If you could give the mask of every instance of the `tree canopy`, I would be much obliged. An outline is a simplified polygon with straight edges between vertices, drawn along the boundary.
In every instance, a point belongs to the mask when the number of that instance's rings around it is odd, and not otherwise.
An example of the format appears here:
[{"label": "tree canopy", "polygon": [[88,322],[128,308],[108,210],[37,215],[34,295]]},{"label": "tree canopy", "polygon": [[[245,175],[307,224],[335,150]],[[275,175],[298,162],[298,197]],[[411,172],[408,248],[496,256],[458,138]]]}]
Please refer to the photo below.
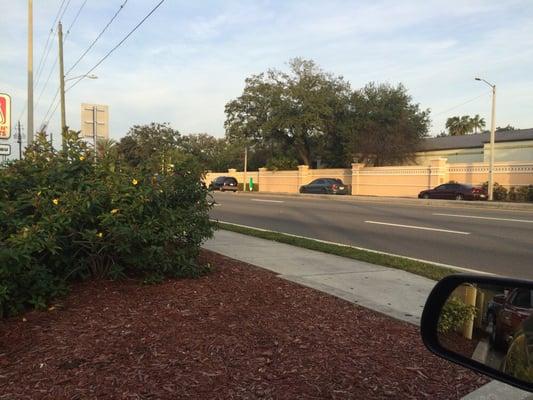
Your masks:
[{"label": "tree canopy", "polygon": [[225,125],[227,138],[232,142],[250,144],[269,155],[268,160],[281,165],[292,165],[298,163],[312,165],[319,161],[328,166],[348,166],[356,158],[375,165],[404,162],[411,157],[419,140],[427,134],[429,123],[429,111],[423,111],[412,100],[404,86],[379,85],[372,83],[359,90],[353,90],[344,77],[325,72],[312,61],[297,58],[289,61],[289,72],[271,70],[246,78],[243,94],[225,105],[226,118]]},{"label": "tree canopy", "polygon": [[477,133],[483,129],[486,125],[485,120],[477,114],[473,117],[468,115],[458,116],[451,117],[447,119],[446,124],[446,128],[450,136],[459,136],[468,134],[473,133]]}]

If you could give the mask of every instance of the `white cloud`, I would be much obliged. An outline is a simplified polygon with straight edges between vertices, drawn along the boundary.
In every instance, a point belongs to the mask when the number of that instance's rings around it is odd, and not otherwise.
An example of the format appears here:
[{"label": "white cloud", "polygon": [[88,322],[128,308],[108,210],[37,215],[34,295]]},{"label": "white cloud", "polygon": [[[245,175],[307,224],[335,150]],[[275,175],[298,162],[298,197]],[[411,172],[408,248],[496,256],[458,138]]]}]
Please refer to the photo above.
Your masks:
[{"label": "white cloud", "polygon": [[[79,126],[79,104],[86,101],[109,104],[112,130],[114,137],[122,136],[132,124],[167,120],[182,132],[209,132],[219,136],[223,134],[224,104],[241,93],[246,77],[271,67],[284,68],[290,58],[300,56],[314,59],[326,70],[343,76],[357,88],[372,80],[405,83],[416,101],[435,112],[433,133],[441,131],[448,115],[439,113],[487,91],[472,76],[479,74],[498,83],[498,125],[533,126],[532,104],[533,36],[533,4],[527,1],[488,2],[484,1],[386,1],[368,2],[336,1],[246,2],[234,0],[228,3],[212,1],[200,4],[183,1],[168,2],[111,57],[96,70],[99,80],[83,82],[67,94],[68,119],[73,127]],[[2,68],[4,87],[14,94],[14,114],[25,100],[25,6],[22,1],[15,7],[7,7],[8,0],[0,0],[0,7],[10,10],[8,30],[10,40],[0,46],[0,58],[7,61]],[[84,49],[122,1],[88,2],[88,8],[65,45],[69,63]],[[150,7],[152,2],[129,2],[117,21],[77,70],[84,72],[131,28]],[[490,104],[486,96],[456,109],[451,113],[478,113],[487,116]],[[49,26],[46,22],[36,32],[36,55],[44,43]],[[52,21],[54,8],[38,6],[38,20]],[[42,102],[45,110],[57,86],[56,72]],[[56,113],[51,127],[57,130],[59,117]]]}]

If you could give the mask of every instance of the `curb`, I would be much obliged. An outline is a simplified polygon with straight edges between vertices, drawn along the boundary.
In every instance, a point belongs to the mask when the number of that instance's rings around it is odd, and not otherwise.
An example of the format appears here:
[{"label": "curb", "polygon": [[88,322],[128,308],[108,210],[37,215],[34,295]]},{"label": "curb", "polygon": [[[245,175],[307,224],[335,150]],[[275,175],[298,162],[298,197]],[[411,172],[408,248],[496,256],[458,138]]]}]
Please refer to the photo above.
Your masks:
[{"label": "curb", "polygon": [[306,194],[274,192],[238,192],[239,195],[290,197],[305,199],[325,199],[333,201],[340,201],[356,203],[391,203],[417,206],[438,207],[448,207],[501,210],[533,212],[533,204],[527,203],[495,202],[481,201],[465,201],[449,200],[427,199],[422,199],[407,197],[389,197],[369,196],[347,195],[342,196],[338,195]]}]

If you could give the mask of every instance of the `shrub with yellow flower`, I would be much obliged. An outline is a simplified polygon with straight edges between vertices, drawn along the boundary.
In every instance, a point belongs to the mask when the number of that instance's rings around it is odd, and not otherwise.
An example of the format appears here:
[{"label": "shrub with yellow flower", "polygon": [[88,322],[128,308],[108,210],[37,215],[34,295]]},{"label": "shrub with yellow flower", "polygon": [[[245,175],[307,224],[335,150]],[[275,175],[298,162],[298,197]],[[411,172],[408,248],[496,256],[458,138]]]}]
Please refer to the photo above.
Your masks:
[{"label": "shrub with yellow flower", "polygon": [[133,177],[132,181],[131,181],[134,186],[138,184],[138,180],[134,178]]},{"label": "shrub with yellow flower", "polygon": [[59,198],[54,198],[52,201],[52,202],[54,205],[58,205],[59,203]]}]

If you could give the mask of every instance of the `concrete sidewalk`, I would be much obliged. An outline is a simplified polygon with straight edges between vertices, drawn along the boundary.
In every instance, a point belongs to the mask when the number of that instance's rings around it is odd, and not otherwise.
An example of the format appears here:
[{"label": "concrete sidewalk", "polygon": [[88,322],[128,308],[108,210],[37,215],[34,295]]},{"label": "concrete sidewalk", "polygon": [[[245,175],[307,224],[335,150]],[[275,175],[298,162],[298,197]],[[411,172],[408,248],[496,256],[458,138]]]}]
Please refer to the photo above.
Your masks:
[{"label": "concrete sidewalk", "polygon": [[[270,270],[280,275],[280,277],[324,292],[398,319],[419,325],[422,311],[427,297],[436,282],[407,272],[301,248],[227,231],[221,230],[215,233],[215,237],[207,242],[203,247],[214,252]],[[464,398],[469,400],[484,399],[525,399],[529,393],[496,382],[492,382]]]}]

